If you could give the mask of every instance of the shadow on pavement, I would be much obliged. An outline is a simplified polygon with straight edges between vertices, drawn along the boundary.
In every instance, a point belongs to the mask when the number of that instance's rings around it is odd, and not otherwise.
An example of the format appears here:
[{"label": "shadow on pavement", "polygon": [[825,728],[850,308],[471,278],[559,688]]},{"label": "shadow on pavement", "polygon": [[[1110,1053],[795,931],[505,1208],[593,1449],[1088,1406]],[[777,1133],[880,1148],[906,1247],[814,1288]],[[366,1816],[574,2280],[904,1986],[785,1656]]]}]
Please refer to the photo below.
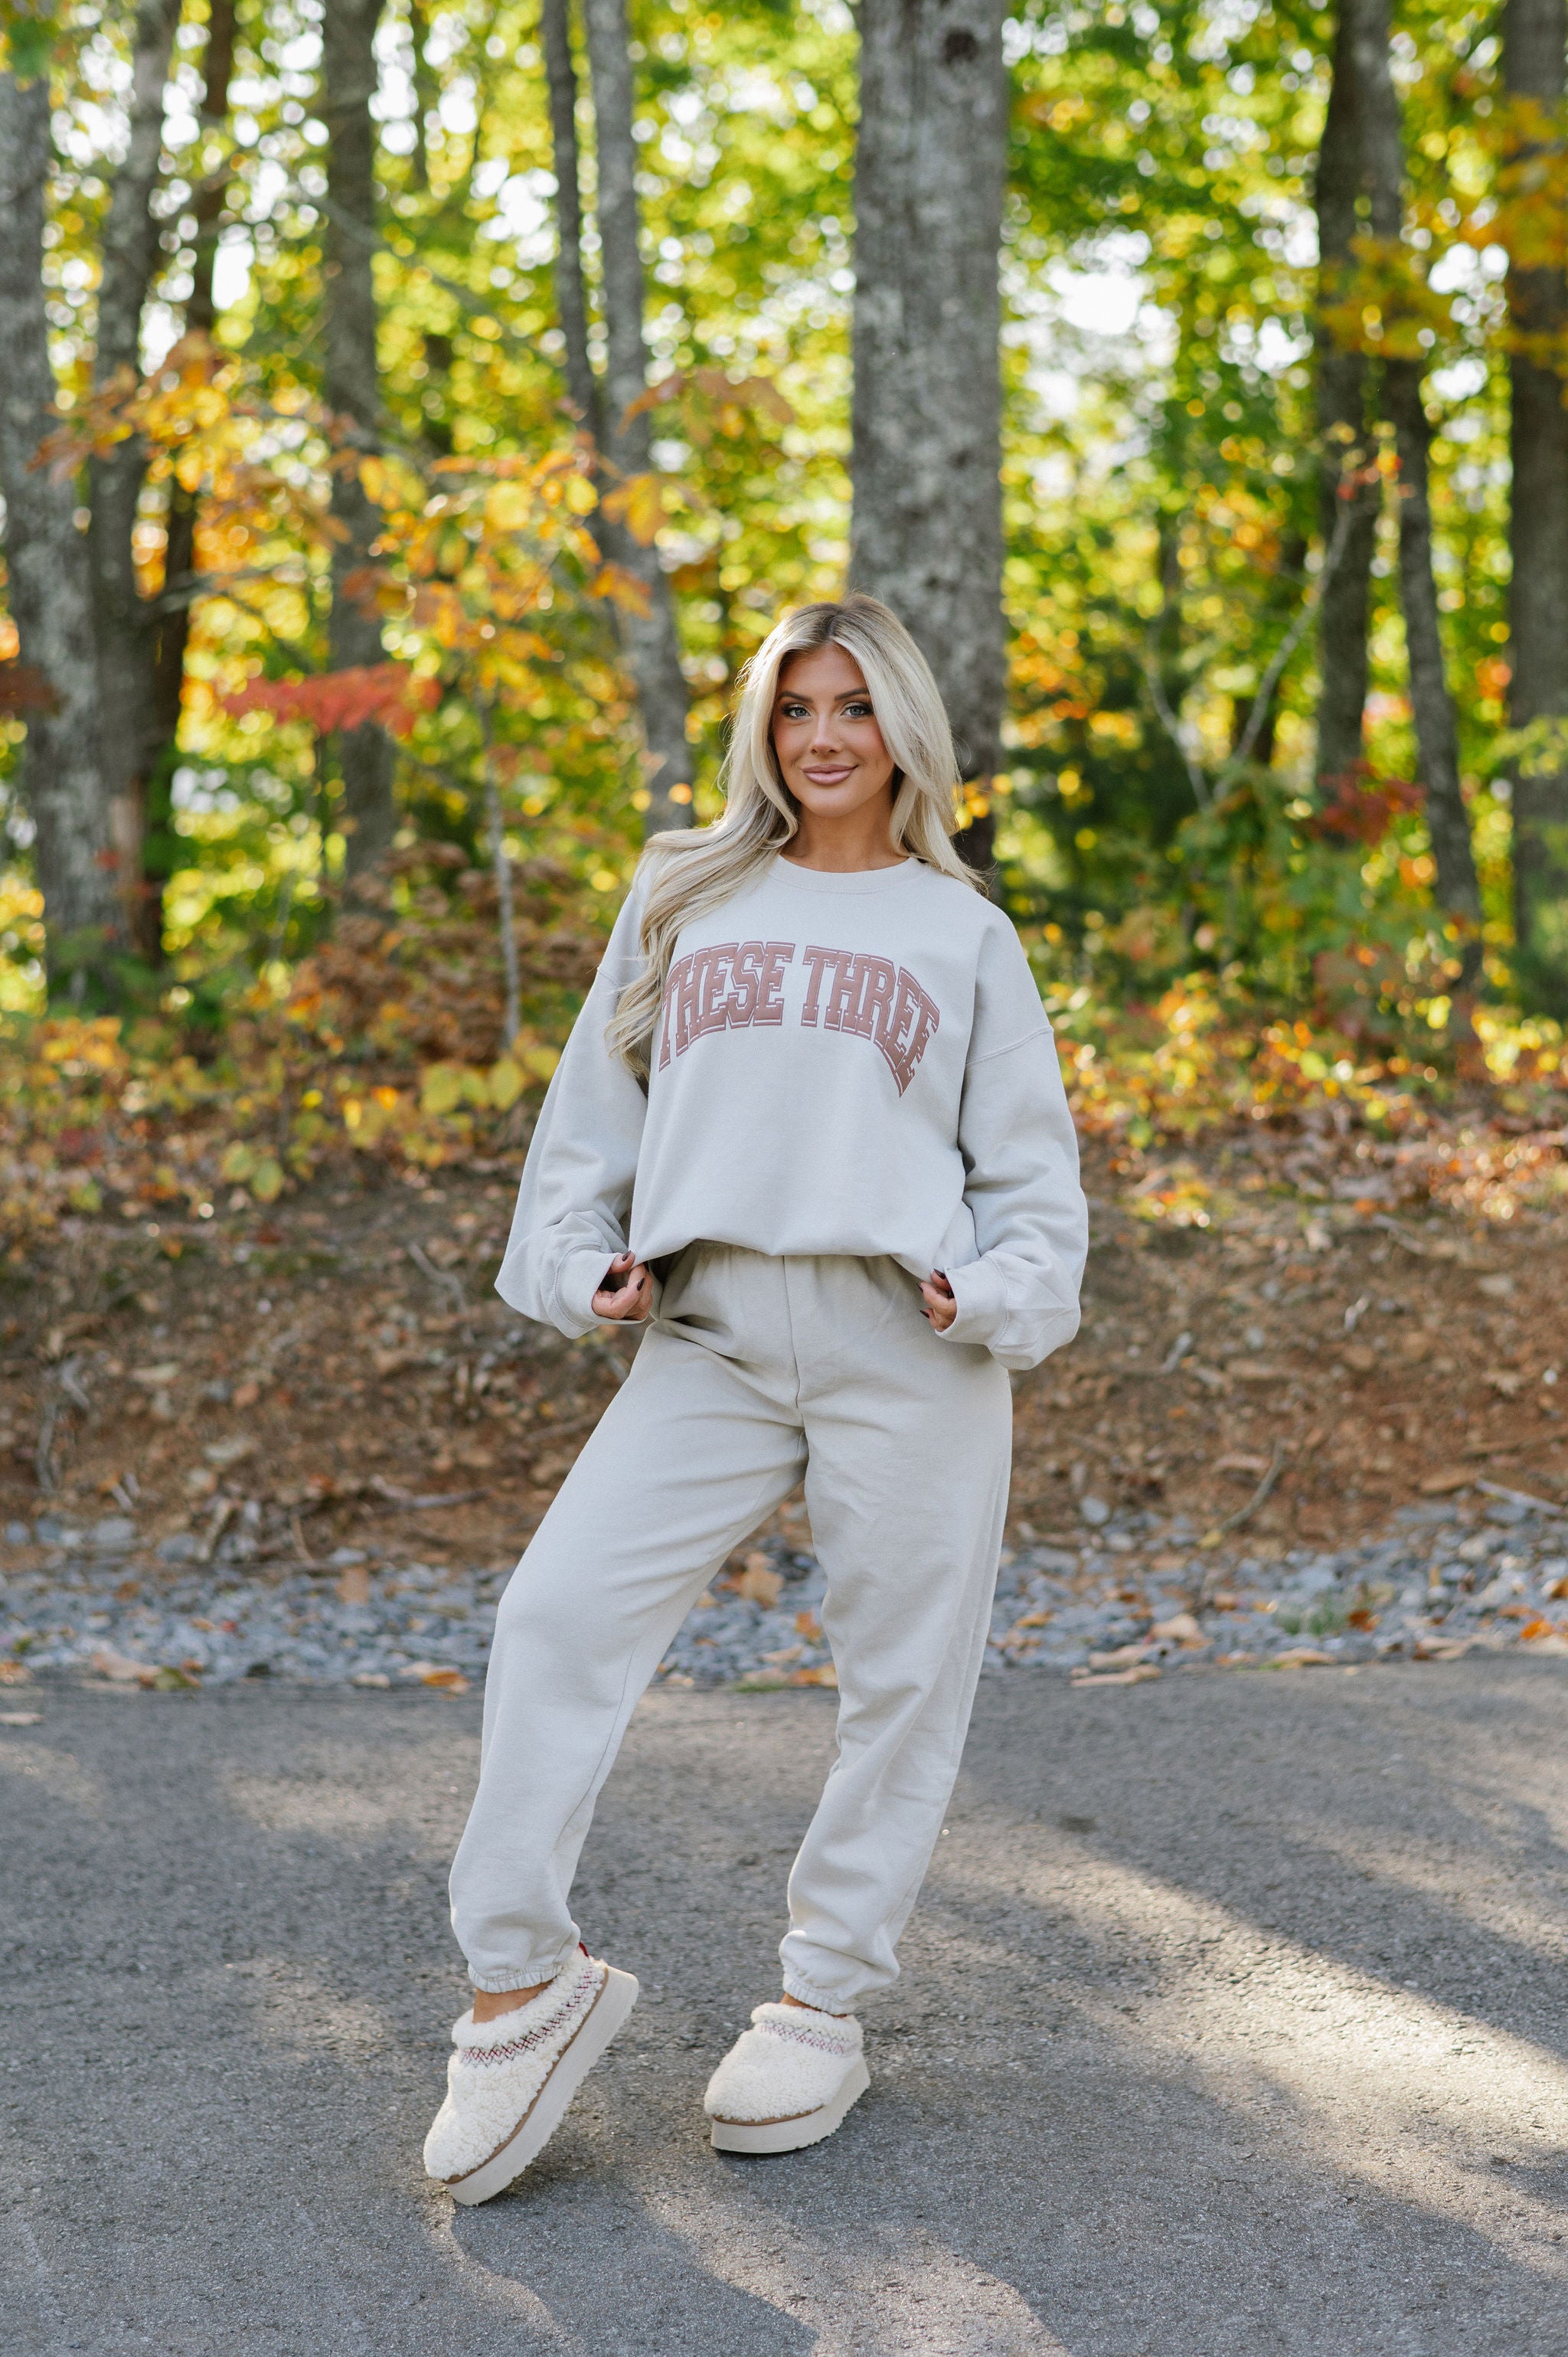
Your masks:
[{"label": "shadow on pavement", "polygon": [[462,1984],[445,1923],[444,1873],[477,1765],[478,1700],[279,1691],[122,1699],[38,1686],[39,1727],[0,1730],[8,2074],[0,2291],[7,2357],[156,2349],[173,2357],[1555,2357],[1568,2342],[1568,2071],[1560,2061],[1567,1687],[1532,1666],[1471,1661],[1434,1672],[1186,1679],[1086,1695],[1028,1675],[985,1686],[948,1835],[905,1944],[906,1979],[868,2011],[874,2090],[830,2145],[768,2163],[715,2158],[699,2110],[706,2072],[774,1978],[784,1875],[832,1749],[827,1696],[657,1695],[639,1713],[585,1859],[579,1908],[591,1942],[639,1973],[646,1998],[532,2177],[488,2210],[454,2214],[417,2169]]}]

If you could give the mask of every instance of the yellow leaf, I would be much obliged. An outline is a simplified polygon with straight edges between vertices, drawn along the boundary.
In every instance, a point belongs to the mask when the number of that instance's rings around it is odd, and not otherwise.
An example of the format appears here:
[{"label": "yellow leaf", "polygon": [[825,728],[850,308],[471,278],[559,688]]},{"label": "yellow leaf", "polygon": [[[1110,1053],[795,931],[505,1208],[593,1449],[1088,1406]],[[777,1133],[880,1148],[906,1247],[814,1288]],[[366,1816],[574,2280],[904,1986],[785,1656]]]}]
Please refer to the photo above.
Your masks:
[{"label": "yellow leaf", "polygon": [[483,509],[487,528],[499,533],[511,533],[524,529],[530,519],[532,503],[526,488],[515,482],[503,482],[493,485],[487,493]]},{"label": "yellow leaf", "polygon": [[522,1054],[521,1062],[526,1071],[534,1079],[547,1082],[552,1079],[561,1060],[561,1050],[553,1048],[540,1047],[528,1049]]},{"label": "yellow leaf", "polygon": [[261,1202],[267,1203],[275,1200],[282,1192],[285,1182],[285,1175],[280,1164],[273,1157],[267,1157],[258,1163],[249,1182],[252,1193]]},{"label": "yellow leaf", "polygon": [[597,494],[592,482],[585,476],[577,475],[569,479],[564,489],[564,503],[571,513],[581,515],[590,512],[597,504]]},{"label": "yellow leaf", "polygon": [[489,1099],[495,1108],[504,1113],[515,1103],[526,1085],[526,1075],[518,1063],[510,1057],[502,1057],[492,1068],[489,1077]]},{"label": "yellow leaf", "polygon": [[651,611],[650,599],[645,585],[627,569],[607,563],[590,584],[590,594],[596,597],[607,597],[625,610],[645,618]]},{"label": "yellow leaf", "polygon": [[461,1101],[463,1091],[463,1075],[457,1068],[448,1065],[437,1064],[427,1067],[423,1077],[421,1099],[421,1110],[427,1114],[441,1116],[452,1113]]},{"label": "yellow leaf", "polygon": [[235,1142],[227,1148],[220,1162],[220,1174],[224,1180],[232,1184],[245,1184],[250,1178],[256,1167],[256,1157],[252,1148],[242,1142]]},{"label": "yellow leaf", "polygon": [[652,543],[664,515],[664,487],[661,479],[656,473],[649,472],[632,477],[616,490],[604,502],[606,514],[624,522],[635,540],[645,546]]}]

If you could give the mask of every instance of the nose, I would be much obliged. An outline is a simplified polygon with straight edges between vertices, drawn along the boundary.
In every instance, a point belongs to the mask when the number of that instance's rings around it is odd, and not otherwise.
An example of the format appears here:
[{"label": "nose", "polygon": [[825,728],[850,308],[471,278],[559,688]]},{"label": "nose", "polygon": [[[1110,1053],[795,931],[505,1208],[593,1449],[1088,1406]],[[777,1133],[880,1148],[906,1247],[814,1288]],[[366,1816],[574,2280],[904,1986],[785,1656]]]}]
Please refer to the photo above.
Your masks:
[{"label": "nose", "polygon": [[811,750],[814,753],[836,750],[835,715],[830,711],[818,711],[813,719]]}]

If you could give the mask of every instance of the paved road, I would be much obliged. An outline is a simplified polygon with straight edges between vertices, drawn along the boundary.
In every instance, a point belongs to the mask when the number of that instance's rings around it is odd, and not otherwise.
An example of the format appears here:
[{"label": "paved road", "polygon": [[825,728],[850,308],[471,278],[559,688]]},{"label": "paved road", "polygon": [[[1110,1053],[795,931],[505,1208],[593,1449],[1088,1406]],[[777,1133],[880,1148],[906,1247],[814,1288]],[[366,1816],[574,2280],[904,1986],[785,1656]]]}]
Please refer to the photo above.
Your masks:
[{"label": "paved road", "polygon": [[8,2357],[1562,2357],[1568,2335],[1568,2032],[1563,2004],[1568,1684],[1553,1665],[1476,1659],[1443,1668],[1169,1677],[1157,1685],[1080,1693],[1025,1674],[984,1687],[960,1792],[895,1992],[870,2010],[874,2092],[831,2145],[778,2161],[715,2158],[698,2108],[705,2072],[772,1977],[781,1879],[829,1753],[831,1696],[657,1695],[639,1713],[584,1865],[584,1917],[596,1942],[643,1977],[648,1999],[524,2190],[473,2213],[427,2191],[416,2161],[461,1989],[443,1917],[442,1875],[477,1765],[477,1698],[243,1689],[191,1696],[11,1689],[43,1722],[0,1729],[5,2092],[0,2174],[0,2343]]}]

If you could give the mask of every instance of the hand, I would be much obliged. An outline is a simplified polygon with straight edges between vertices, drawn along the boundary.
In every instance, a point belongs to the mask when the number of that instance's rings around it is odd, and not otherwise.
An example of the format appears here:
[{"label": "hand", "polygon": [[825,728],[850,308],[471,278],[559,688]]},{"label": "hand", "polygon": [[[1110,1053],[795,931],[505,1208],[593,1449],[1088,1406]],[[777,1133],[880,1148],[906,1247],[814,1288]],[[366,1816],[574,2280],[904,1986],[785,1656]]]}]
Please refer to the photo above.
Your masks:
[{"label": "hand", "polygon": [[591,1307],[596,1318],[612,1322],[641,1322],[650,1315],[652,1297],[652,1280],[649,1269],[628,1252],[617,1256],[608,1266],[604,1283],[592,1297]]},{"label": "hand", "polygon": [[930,1278],[921,1283],[920,1288],[923,1303],[923,1313],[937,1332],[945,1331],[953,1322],[957,1315],[957,1305],[950,1285],[942,1272],[934,1272]]}]

